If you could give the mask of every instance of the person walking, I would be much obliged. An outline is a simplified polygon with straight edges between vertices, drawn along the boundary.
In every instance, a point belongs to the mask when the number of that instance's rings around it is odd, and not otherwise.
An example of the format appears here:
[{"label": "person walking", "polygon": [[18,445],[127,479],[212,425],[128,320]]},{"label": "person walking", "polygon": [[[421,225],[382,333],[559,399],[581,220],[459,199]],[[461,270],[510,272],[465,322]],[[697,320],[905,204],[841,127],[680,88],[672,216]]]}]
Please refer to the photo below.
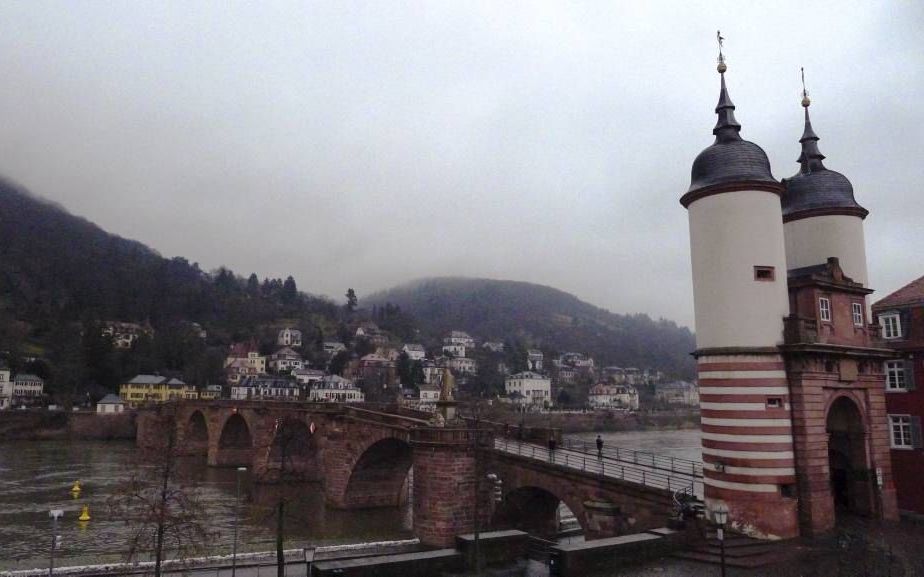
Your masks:
[{"label": "person walking", "polygon": [[554,463],[554,453],[556,446],[556,441],[554,435],[550,436],[548,441],[549,453],[549,461]]},{"label": "person walking", "polygon": [[603,455],[602,452],[604,443],[600,435],[598,433],[596,440],[596,444],[598,456],[599,457],[597,458],[602,460]]}]

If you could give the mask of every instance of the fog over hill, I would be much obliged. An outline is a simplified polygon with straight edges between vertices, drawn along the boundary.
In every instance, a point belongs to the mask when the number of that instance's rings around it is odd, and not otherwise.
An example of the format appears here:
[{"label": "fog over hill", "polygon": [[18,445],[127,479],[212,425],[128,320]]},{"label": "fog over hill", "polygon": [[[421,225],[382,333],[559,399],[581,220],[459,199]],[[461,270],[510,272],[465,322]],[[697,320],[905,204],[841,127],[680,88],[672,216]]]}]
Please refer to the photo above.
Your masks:
[{"label": "fog over hill", "polygon": [[665,319],[654,320],[645,314],[617,314],[582,301],[573,295],[554,288],[525,282],[476,278],[444,277],[417,280],[361,299],[364,307],[380,306],[390,302],[417,319],[424,340],[434,340],[453,329],[463,330],[482,340],[523,340],[530,346],[561,352],[572,351],[590,354],[599,364],[658,368],[674,375],[691,376],[695,365],[689,354],[695,347],[693,334],[687,328]]}]

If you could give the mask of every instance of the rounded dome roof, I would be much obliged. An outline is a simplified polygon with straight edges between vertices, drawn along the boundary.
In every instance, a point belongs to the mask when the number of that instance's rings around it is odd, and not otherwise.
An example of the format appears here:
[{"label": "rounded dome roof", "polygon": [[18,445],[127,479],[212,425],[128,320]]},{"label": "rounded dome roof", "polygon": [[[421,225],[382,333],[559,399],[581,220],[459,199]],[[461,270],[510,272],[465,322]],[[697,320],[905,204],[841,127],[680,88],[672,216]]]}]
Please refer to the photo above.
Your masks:
[{"label": "rounded dome roof", "polygon": [[751,142],[739,138],[722,142],[718,139],[715,143],[702,151],[694,160],[691,171],[691,185],[687,193],[716,185],[737,182],[752,181],[778,184],[772,174],[769,159],[761,147]]},{"label": "rounded dome roof", "polygon": [[772,175],[769,159],[761,147],[751,142],[742,139],[739,133],[741,128],[734,115],[735,106],[729,97],[725,81],[724,71],[720,68],[721,79],[719,100],[715,109],[718,119],[713,131],[715,142],[700,153],[693,162],[691,173],[691,185],[680,201],[685,207],[698,198],[713,192],[712,187],[727,185],[738,185],[742,187],[756,187],[762,190],[781,191],[781,185]]},{"label": "rounded dome roof", "polygon": [[826,214],[846,214],[865,218],[869,212],[855,201],[852,184],[843,174],[826,168],[823,162],[825,157],[818,148],[819,138],[813,129],[809,114],[810,100],[805,95],[802,102],[805,112],[805,128],[800,141],[802,149],[799,159],[802,168],[795,176],[781,181],[785,188],[781,201],[784,221]]},{"label": "rounded dome roof", "polygon": [[815,213],[822,211],[830,211],[854,213],[863,219],[869,212],[855,201],[852,183],[841,173],[826,168],[822,168],[807,172],[801,172],[788,179],[783,180],[785,191],[782,197],[782,208],[784,218],[790,219],[808,211]]}]

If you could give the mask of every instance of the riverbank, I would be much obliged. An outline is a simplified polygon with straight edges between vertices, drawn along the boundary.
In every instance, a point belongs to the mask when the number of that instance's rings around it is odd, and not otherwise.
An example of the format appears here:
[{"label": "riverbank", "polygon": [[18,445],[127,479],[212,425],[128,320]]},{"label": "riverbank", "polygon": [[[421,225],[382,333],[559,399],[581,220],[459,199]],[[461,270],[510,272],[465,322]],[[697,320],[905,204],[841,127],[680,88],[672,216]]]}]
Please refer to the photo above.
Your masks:
[{"label": "riverbank", "polygon": [[605,411],[534,413],[517,413],[504,408],[497,409],[492,407],[485,415],[486,419],[515,426],[522,424],[528,427],[551,427],[560,429],[564,434],[639,431],[652,431],[700,429],[700,412],[694,409],[652,412],[628,413],[620,411]]},{"label": "riverbank", "polygon": [[134,440],[136,435],[135,412],[127,412],[116,414],[99,414],[89,411],[68,412],[37,409],[35,410],[9,410],[0,414],[0,441],[79,440]]},{"label": "riverbank", "polygon": [[[134,440],[136,433],[136,413],[132,411],[116,414],[100,414],[90,411],[65,412],[35,409],[22,411],[13,410],[0,413],[0,441],[31,440]],[[582,412],[520,413],[511,410],[507,407],[494,406],[487,409],[483,418],[515,426],[521,424],[531,427],[552,427],[560,429],[564,434],[585,433],[698,429],[700,425],[699,411],[695,409],[631,413],[601,410]]]}]

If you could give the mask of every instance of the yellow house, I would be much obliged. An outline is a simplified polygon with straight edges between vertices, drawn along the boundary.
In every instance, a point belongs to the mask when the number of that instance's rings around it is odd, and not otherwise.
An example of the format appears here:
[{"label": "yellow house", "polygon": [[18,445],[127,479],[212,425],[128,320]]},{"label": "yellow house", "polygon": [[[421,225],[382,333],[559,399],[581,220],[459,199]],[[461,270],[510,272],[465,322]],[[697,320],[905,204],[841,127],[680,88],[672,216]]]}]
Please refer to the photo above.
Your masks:
[{"label": "yellow house", "polygon": [[138,375],[130,381],[120,386],[120,398],[130,407],[135,408],[144,403],[154,403],[178,400],[198,399],[198,392],[195,387],[186,384],[181,380],[174,378],[169,380],[165,377],[154,375]]}]

